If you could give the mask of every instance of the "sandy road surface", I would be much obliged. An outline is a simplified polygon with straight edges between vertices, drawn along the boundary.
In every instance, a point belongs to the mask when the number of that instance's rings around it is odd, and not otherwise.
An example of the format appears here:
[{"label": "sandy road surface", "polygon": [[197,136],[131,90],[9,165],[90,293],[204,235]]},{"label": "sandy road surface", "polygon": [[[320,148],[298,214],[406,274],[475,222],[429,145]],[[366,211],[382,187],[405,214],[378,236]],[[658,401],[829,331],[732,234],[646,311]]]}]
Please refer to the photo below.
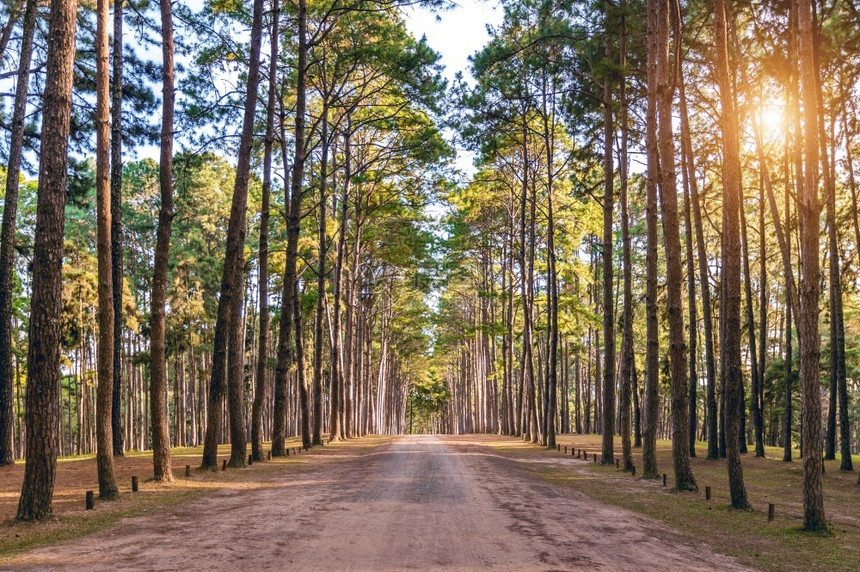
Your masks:
[{"label": "sandy road surface", "polygon": [[683,537],[652,520],[621,509],[598,503],[569,488],[550,485],[527,475],[518,464],[465,437],[403,437],[368,453],[321,456],[287,483],[283,474],[271,477],[258,489],[223,491],[204,499],[166,509],[157,515],[125,519],[108,531],[24,554],[1,566],[13,569],[161,570],[184,569],[250,570],[265,569],[302,570],[373,570],[440,569],[463,570],[742,570],[735,561],[684,541]]}]

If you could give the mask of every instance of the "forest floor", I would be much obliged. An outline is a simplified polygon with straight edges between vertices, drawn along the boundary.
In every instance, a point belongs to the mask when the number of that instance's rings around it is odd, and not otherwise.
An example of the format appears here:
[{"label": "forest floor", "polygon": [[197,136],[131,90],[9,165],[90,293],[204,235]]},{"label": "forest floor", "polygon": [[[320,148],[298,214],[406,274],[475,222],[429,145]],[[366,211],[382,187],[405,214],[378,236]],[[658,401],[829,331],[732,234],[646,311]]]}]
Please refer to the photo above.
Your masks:
[{"label": "forest floor", "polygon": [[[14,466],[0,467],[0,559],[13,552],[86,535],[109,527],[121,518],[146,514],[164,506],[180,504],[225,487],[246,488],[257,475],[294,470],[306,462],[306,453],[255,465],[243,471],[198,471],[202,456],[202,446],[171,449],[171,465],[175,479],[174,483],[162,484],[149,481],[152,477],[152,452],[127,451],[124,456],[114,458],[116,474],[121,496],[117,501],[99,502],[95,454],[58,458],[53,504],[54,517],[41,523],[19,523],[14,520],[24,474],[24,462],[19,460]],[[85,511],[85,493],[90,490],[96,492],[96,510]],[[219,462],[230,457],[230,448],[229,444],[219,446]],[[301,445],[300,439],[291,439],[286,442],[292,453]],[[139,492],[131,493],[131,476],[137,476],[139,480]],[[185,477],[186,465],[191,467],[191,476]]]},{"label": "forest floor", "polygon": [[[558,452],[522,442],[511,444],[510,440],[493,440],[491,447],[503,454],[519,460],[529,472],[547,482],[572,488],[599,502],[619,506],[662,521],[661,525],[683,531],[691,542],[707,544],[716,551],[736,557],[742,563],[765,570],[807,571],[818,570],[858,570],[860,561],[860,488],[857,484],[860,456],[853,456],[854,472],[839,471],[839,459],[825,462],[826,470],[823,480],[826,513],[830,529],[828,534],[802,533],[802,469],[798,451],[794,452],[794,462],[782,462],[782,449],[767,447],[765,458],[755,458],[752,451],[742,457],[745,483],[752,511],[739,511],[731,508],[725,460],[709,461],[705,459],[707,451],[705,442],[697,444],[697,457],[692,459],[692,469],[700,491],[696,493],[680,493],[674,490],[671,441],[658,441],[658,466],[661,473],[667,473],[667,486],[663,487],[662,480],[641,480],[642,448],[633,448],[633,458],[638,471],[636,478],[627,472],[593,462],[594,453],[600,460],[601,440],[600,435],[560,435],[557,441],[562,450]],[[775,503],[775,520],[767,522],[768,503]],[[621,441],[615,436],[615,457],[621,460]],[[573,450],[586,451],[588,462],[574,457]],[[705,500],[705,486],[711,486],[711,501]]]},{"label": "forest floor", "polygon": [[[143,509],[147,514],[118,519],[100,532],[13,555],[0,564],[3,569],[190,569],[391,570],[397,569],[590,570],[745,570],[734,558],[718,554],[686,532],[630,510],[595,501],[567,483],[547,482],[541,467],[564,469],[567,475],[589,470],[586,463],[507,438],[492,436],[411,436],[394,438],[371,437],[334,444],[283,461],[259,463],[248,469],[211,474],[192,474],[191,479],[206,491],[185,502],[164,506],[164,501]],[[93,514],[115,504],[138,502],[139,496],[126,493],[120,503],[100,503]],[[9,525],[3,531],[10,534],[31,525]],[[160,487],[143,485],[140,495]],[[59,511],[60,522],[72,518]],[[176,466],[187,464],[176,458]]]}]

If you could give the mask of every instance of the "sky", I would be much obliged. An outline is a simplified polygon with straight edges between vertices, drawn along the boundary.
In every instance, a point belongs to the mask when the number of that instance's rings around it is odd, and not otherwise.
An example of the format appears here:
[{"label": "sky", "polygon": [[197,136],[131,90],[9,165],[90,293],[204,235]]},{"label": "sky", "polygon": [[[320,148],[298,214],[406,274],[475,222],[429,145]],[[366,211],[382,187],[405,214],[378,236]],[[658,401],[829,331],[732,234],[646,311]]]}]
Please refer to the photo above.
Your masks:
[{"label": "sky", "polygon": [[[419,7],[413,7],[405,11],[405,20],[408,30],[417,38],[426,37],[428,45],[441,54],[441,64],[445,66],[444,75],[451,86],[457,73],[461,73],[466,80],[471,79],[469,57],[481,49],[489,40],[487,25],[495,26],[501,23],[503,14],[502,9],[497,7],[497,0],[457,0],[453,8],[438,12]],[[464,175],[468,176],[474,172],[473,161],[473,154],[456,145],[453,133],[447,131],[446,135],[457,147],[456,167]]]},{"label": "sky", "polygon": [[436,12],[420,7],[413,7],[405,11],[407,29],[417,37],[426,36],[429,45],[441,54],[446,76],[451,82],[457,72],[462,72],[465,77],[469,78],[469,56],[480,50],[490,40],[486,29],[487,25],[498,25],[502,18],[502,10],[496,6],[496,0],[457,0],[452,9]]}]

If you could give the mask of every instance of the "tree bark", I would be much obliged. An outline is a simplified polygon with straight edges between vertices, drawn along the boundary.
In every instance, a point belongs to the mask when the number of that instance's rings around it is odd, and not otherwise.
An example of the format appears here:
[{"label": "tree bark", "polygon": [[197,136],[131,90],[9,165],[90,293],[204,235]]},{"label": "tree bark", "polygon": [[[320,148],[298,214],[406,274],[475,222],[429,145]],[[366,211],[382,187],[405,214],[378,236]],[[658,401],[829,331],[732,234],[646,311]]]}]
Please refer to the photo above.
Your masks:
[{"label": "tree bark", "polygon": [[251,32],[249,68],[242,129],[237,160],[236,175],[228,227],[223,271],[219,294],[213,345],[213,361],[210,381],[209,414],[203,454],[202,468],[215,469],[217,465],[217,449],[221,418],[219,411],[226,384],[226,357],[230,324],[239,322],[231,322],[231,309],[236,307],[231,299],[242,294],[238,291],[243,287],[244,249],[246,226],[247,198],[250,175],[250,163],[252,151],[254,119],[260,75],[260,54],[262,38],[262,21],[263,11],[262,0],[254,0]]},{"label": "tree bark", "polygon": [[[694,491],[698,490],[690,465],[689,447],[687,359],[682,298],[683,280],[678,212],[672,124],[672,103],[676,80],[669,61],[669,32],[670,10],[668,0],[661,0],[657,20],[657,89],[658,141],[660,157],[660,204],[666,259],[667,308],[669,328],[669,351],[670,359],[673,460],[675,476],[675,488],[680,491]],[[680,46],[680,21],[675,38]],[[676,65],[680,51],[676,50]],[[675,17],[680,20],[680,13]]]},{"label": "tree bark", "polygon": [[[614,313],[613,282],[614,266],[613,261],[614,175],[613,152],[614,134],[612,88],[612,78],[608,72],[603,79],[603,115],[604,155],[603,159],[604,177],[602,262],[603,268],[603,319],[604,341],[602,450],[601,464],[614,464],[615,398],[615,371],[616,351]],[[608,62],[612,59],[612,36],[609,23],[611,7],[611,3],[607,1],[604,6],[605,29],[604,56]]]},{"label": "tree bark", "polygon": [[67,180],[68,144],[71,111],[77,4],[76,0],[52,0],[50,13],[45,88],[43,96],[43,111],[38,193],[33,258],[31,310],[28,343],[26,398],[26,461],[22,488],[16,518],[24,521],[45,519],[52,515],[52,500],[56,471],[59,391],[60,343],[60,317],[62,309],[62,267],[64,231],[64,211]]},{"label": "tree bark", "polygon": [[820,207],[818,193],[819,169],[817,121],[817,70],[815,64],[811,0],[797,0],[800,74],[804,119],[804,169],[801,190],[798,197],[798,215],[800,231],[801,262],[802,272],[799,291],[800,312],[798,316],[798,331],[800,342],[800,373],[802,396],[803,488],[804,523],[803,528],[810,531],[823,531],[827,529],[822,489],[821,422],[821,408],[819,392],[819,373],[820,341],[818,333],[820,285],[819,239]]},{"label": "tree bark", "polygon": [[643,478],[655,479],[659,477],[656,455],[657,420],[658,408],[659,348],[657,305],[657,189],[661,166],[656,132],[657,126],[657,53],[658,47],[656,30],[657,22],[658,0],[647,0],[647,87],[646,136],[647,169],[646,176],[646,228],[647,240],[646,271],[646,329],[645,400],[644,428],[642,433],[643,451]]},{"label": "tree bark", "polygon": [[271,0],[272,21],[270,35],[270,54],[266,130],[264,145],[264,168],[262,190],[259,245],[258,270],[259,310],[260,314],[255,392],[252,410],[252,454],[255,462],[263,461],[263,408],[265,402],[270,318],[268,304],[268,245],[272,167],[272,155],[274,139],[274,122],[277,85],[277,72],[280,4],[279,0]]},{"label": "tree bark", "polygon": [[111,258],[114,324],[113,392],[112,399],[112,415],[113,455],[124,456],[124,445],[122,421],[122,304],[123,300],[122,219],[122,115],[123,81],[123,0],[114,0],[113,29],[113,74],[111,82],[111,166],[110,185],[111,207]]},{"label": "tree bark", "polygon": [[98,0],[96,13],[97,25],[95,42],[96,56],[96,123],[97,251],[98,307],[97,386],[97,468],[100,498],[109,500],[119,497],[113,462],[112,418],[114,371],[114,315],[112,282],[111,231],[110,140],[109,101],[110,97],[108,32],[109,0]]},{"label": "tree bark", "polygon": [[325,311],[326,282],[325,278],[326,270],[327,245],[326,230],[326,214],[329,142],[328,137],[328,107],[324,102],[322,111],[321,128],[321,153],[319,183],[320,198],[318,214],[318,257],[317,280],[317,294],[314,339],[313,372],[313,430],[312,445],[322,445],[321,437],[323,426],[322,397],[322,376]]},{"label": "tree bark", "polygon": [[715,45],[717,56],[717,77],[720,91],[723,161],[723,203],[722,286],[721,337],[721,348],[725,385],[725,428],[729,483],[732,506],[739,509],[749,509],[744,481],[739,448],[739,415],[742,404],[740,396],[742,381],[740,348],[741,320],[740,266],[741,262],[739,219],[742,197],[738,136],[734,103],[729,74],[726,6],[723,0],[717,0],[714,5],[715,29]]},{"label": "tree bark", "polygon": [[631,385],[635,367],[633,328],[632,260],[628,200],[628,139],[629,135],[626,81],[627,34],[626,21],[627,0],[621,0],[621,42],[619,60],[619,65],[623,73],[619,86],[621,144],[620,149],[619,170],[621,222],[623,259],[623,304],[622,349],[620,376],[621,380],[620,408],[622,452],[625,470],[632,471],[634,466],[631,448]]},{"label": "tree bark", "polygon": [[174,52],[172,18],[172,8],[170,0],[161,0],[162,40],[163,63],[162,74],[163,112],[161,133],[160,172],[161,201],[156,238],[155,262],[153,273],[151,303],[151,331],[150,398],[154,476],[154,480],[173,482],[173,477],[170,462],[170,443],[167,424],[168,416],[166,397],[167,378],[165,340],[165,312],[169,247],[174,206],[172,173],[173,155],[174,81]]},{"label": "tree bark", "polygon": [[707,459],[714,460],[719,458],[718,428],[718,415],[716,393],[717,378],[715,361],[713,323],[708,262],[705,244],[700,200],[690,133],[685,86],[683,73],[679,71],[681,140],[686,158],[685,167],[690,188],[690,198],[696,237],[700,287],[701,291],[707,382],[706,406],[707,410],[707,432],[708,450]]},{"label": "tree bark", "polygon": [[13,407],[13,381],[16,377],[13,372],[12,331],[12,313],[13,279],[15,271],[15,254],[14,245],[22,154],[23,150],[27,100],[38,4],[36,0],[28,0],[24,15],[15,98],[13,112],[5,187],[5,195],[0,236],[0,466],[14,464],[14,444],[13,440],[15,419]]}]

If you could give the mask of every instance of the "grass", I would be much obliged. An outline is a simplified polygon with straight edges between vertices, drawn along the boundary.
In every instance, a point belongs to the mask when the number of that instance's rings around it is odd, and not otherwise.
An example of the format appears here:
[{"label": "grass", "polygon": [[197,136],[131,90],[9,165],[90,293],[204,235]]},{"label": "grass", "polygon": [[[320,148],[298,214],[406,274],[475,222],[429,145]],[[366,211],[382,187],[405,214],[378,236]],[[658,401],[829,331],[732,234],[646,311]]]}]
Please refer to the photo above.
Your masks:
[{"label": "grass", "polygon": [[[590,462],[576,464],[526,463],[527,470],[547,481],[575,488],[596,500],[644,514],[671,525],[687,534],[691,541],[706,543],[718,552],[736,557],[740,562],[765,570],[857,570],[860,562],[860,489],[857,485],[857,472],[846,473],[839,470],[839,461],[827,461],[823,480],[826,512],[831,531],[826,534],[802,533],[802,468],[799,461],[782,462],[782,448],[766,448],[765,458],[755,458],[751,452],[743,457],[744,477],[752,512],[731,509],[725,460],[707,462],[705,443],[697,445],[697,457],[692,460],[692,469],[700,489],[700,493],[680,493],[673,489],[670,441],[658,441],[658,468],[667,474],[667,487],[662,487],[662,480],[645,480],[620,470],[591,461],[593,453],[601,451],[601,437],[597,435],[564,435],[557,439],[562,448],[586,449]],[[525,460],[544,457],[556,458],[561,454],[528,444],[502,441],[489,444],[501,452]],[[774,522],[767,522],[767,503],[774,503],[776,516]],[[634,462],[641,473],[641,449],[634,449]],[[705,501],[705,485],[712,488],[711,501]],[[616,457],[620,458],[620,440],[616,437]],[[860,467],[860,457],[854,456],[855,467]]]},{"label": "grass", "polygon": [[[136,516],[194,500],[219,489],[230,488],[238,489],[265,486],[281,475],[299,472],[312,458],[306,454],[294,455],[253,465],[241,470],[198,471],[202,453],[201,447],[172,448],[171,459],[175,482],[163,484],[149,481],[152,475],[151,452],[127,451],[124,457],[115,457],[115,467],[121,495],[119,500],[100,502],[97,497],[95,510],[84,510],[85,491],[98,491],[95,455],[67,457],[58,459],[54,499],[54,517],[42,522],[24,523],[14,520],[24,469],[23,462],[0,470],[0,562],[17,552],[85,536],[108,528],[123,518]],[[314,449],[314,457],[320,452],[336,452],[348,446],[353,454],[376,447],[382,440],[374,438],[364,438]],[[229,457],[230,444],[219,446],[219,460]],[[131,478],[134,474],[139,480],[139,492],[131,493]],[[287,440],[288,448],[300,446],[300,439]],[[191,465],[191,476],[185,477],[185,465]]]}]

